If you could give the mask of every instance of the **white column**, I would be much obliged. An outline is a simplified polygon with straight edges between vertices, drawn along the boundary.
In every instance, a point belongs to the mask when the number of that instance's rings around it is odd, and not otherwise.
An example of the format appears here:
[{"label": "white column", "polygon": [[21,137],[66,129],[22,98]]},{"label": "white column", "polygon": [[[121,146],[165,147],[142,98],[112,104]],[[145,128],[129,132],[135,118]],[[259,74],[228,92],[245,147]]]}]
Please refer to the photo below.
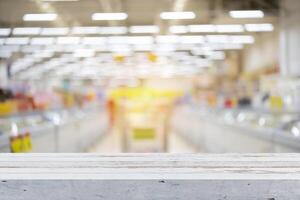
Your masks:
[{"label": "white column", "polygon": [[1,62],[0,60],[0,87],[6,87],[8,83],[7,71],[7,67],[4,62]]},{"label": "white column", "polygon": [[281,23],[280,32],[280,59],[281,75],[294,75],[300,76],[300,0],[282,0],[281,4],[280,25]]}]

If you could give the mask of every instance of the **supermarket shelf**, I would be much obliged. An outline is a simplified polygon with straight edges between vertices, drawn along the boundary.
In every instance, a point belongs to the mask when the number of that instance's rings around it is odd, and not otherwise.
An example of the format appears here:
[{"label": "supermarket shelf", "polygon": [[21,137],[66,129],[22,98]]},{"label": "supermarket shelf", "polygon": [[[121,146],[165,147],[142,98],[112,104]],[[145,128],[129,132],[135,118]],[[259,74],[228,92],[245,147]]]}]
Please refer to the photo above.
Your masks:
[{"label": "supermarket shelf", "polygon": [[42,115],[42,116],[48,113],[55,113],[70,112],[87,111],[91,111],[96,108],[99,107],[103,107],[103,105],[98,104],[96,105],[81,107],[61,108],[54,108],[43,110],[35,110],[13,113],[9,115],[0,115],[0,121],[1,119],[14,118],[22,118],[32,116]]},{"label": "supermarket shelf", "polygon": [[[178,109],[174,112],[173,121],[173,128],[177,133],[182,135],[190,141],[197,145],[206,152],[213,153],[267,153],[300,152],[300,138],[293,135],[283,130],[280,130],[279,127],[262,127],[236,121],[229,121],[224,119],[224,110],[204,110],[201,107],[193,105],[186,105]],[[229,110],[225,110],[237,113],[246,111],[241,109]],[[247,113],[250,110],[246,110]]]},{"label": "supermarket shelf", "polygon": [[[209,109],[209,110],[218,111],[230,111],[237,112],[244,111],[255,112],[261,114],[286,114],[300,116],[300,110],[283,110],[285,109],[279,110],[273,110],[261,107],[248,107],[246,106],[242,108],[237,107],[231,108],[217,107]],[[198,107],[200,105],[194,104],[194,106]]]},{"label": "supermarket shelf", "polygon": [[1,197],[5,199],[16,199],[21,196],[25,199],[39,199],[42,195],[44,200],[77,198],[84,199],[92,199],[99,198],[116,200],[117,199],[200,199],[243,199],[247,200],[256,199],[297,199],[299,195],[300,177],[300,158],[298,154],[214,154],[207,155],[197,154],[71,154],[61,154],[57,155],[49,154],[15,155],[3,154],[0,157],[0,189]]},{"label": "supermarket shelf", "polygon": [[[108,125],[108,121],[105,109],[102,107],[98,106],[93,108],[81,109],[54,110],[43,112],[32,112],[24,113],[19,116],[10,116],[5,119],[13,120],[21,120],[36,116],[41,116],[44,122],[36,125],[29,125],[19,128],[19,132],[30,132],[33,147],[32,152],[38,152],[36,153],[47,152],[47,153],[54,152],[84,152],[97,140],[107,133]],[[0,152],[10,152],[10,133],[4,133],[0,137]],[[55,113],[56,115],[61,116],[60,124],[57,124],[46,116],[49,112]],[[68,116],[62,116],[66,114]]]}]

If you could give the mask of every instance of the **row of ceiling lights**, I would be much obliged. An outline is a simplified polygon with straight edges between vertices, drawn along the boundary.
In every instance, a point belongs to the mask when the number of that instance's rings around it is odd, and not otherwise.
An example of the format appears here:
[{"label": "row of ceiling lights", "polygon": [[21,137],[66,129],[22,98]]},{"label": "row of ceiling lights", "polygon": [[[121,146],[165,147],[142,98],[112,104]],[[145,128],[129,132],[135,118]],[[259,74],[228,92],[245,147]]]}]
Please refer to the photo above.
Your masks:
[{"label": "row of ceiling lights", "polygon": [[[160,18],[164,20],[169,20],[188,19],[194,19],[196,18],[196,14],[194,12],[190,11],[184,11],[180,12],[161,12],[160,14]],[[236,18],[240,19],[243,18],[263,18],[264,16],[264,12],[260,10],[237,10],[235,11],[230,11],[229,14],[232,18]],[[123,12],[118,12],[114,13],[96,13],[92,14],[91,19],[97,21],[101,20],[105,21],[110,20],[125,20],[128,18],[128,14]],[[23,16],[23,20],[26,21],[53,21],[57,19],[58,15],[55,13],[39,13],[37,14],[26,14]]]},{"label": "row of ceiling lights", "polygon": [[78,44],[93,45],[114,44],[145,44],[162,43],[177,44],[175,43],[189,44],[212,43],[233,43],[252,44],[255,40],[253,36],[249,35],[208,35],[204,36],[200,35],[186,35],[182,36],[168,35],[161,35],[156,37],[148,36],[124,36],[102,37],[36,37],[32,38],[26,37],[20,37],[0,38],[0,44],[11,45],[25,45],[29,44],[34,45],[43,45],[60,44],[67,45]]},{"label": "row of ceiling lights", "polygon": [[[152,25],[147,26],[132,26],[128,28],[123,26],[107,27],[74,27],[71,29],[66,27],[52,28],[28,27],[18,27],[13,29],[7,28],[0,28],[0,36],[19,35],[40,35],[44,36],[55,35],[65,35],[72,34],[76,35],[89,34],[127,34],[128,32],[134,34],[155,33],[159,33],[160,29],[158,26]],[[274,29],[273,25],[268,23],[264,23],[262,24],[244,24],[246,25],[234,24],[212,25],[213,24],[192,25],[182,26],[184,25],[170,26],[169,28],[169,32],[174,34],[191,33],[227,33],[244,32],[245,30],[249,32],[264,32],[273,31]]]}]

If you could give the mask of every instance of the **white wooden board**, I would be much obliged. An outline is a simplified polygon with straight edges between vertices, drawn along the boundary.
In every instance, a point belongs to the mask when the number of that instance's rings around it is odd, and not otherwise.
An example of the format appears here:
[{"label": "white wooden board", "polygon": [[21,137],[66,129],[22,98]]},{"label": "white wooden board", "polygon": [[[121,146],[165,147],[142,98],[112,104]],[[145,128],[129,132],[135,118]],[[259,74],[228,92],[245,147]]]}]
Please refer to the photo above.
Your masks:
[{"label": "white wooden board", "polygon": [[11,200],[30,200],[41,199],[45,200],[104,199],[114,200],[121,199],[144,199],[148,200],[159,199],[176,199],[180,200],[191,199],[242,200],[277,200],[281,199],[300,200],[300,154],[294,154],[116,154],[112,155],[104,154],[0,154],[0,199]]}]

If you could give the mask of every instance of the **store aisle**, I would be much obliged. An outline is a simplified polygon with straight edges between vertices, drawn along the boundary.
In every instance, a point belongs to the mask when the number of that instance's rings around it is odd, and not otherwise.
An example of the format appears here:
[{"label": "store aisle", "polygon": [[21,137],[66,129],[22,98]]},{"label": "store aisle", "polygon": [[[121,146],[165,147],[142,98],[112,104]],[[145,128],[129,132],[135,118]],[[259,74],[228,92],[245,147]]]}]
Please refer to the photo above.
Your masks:
[{"label": "store aisle", "polygon": [[88,153],[121,153],[121,145],[120,136],[117,132],[113,132],[105,135],[92,147],[88,150]]},{"label": "store aisle", "polygon": [[196,153],[198,152],[197,148],[189,143],[181,137],[179,135],[175,134],[170,134],[169,141],[169,152],[167,153]]},{"label": "store aisle", "polygon": [[[121,142],[120,135],[117,131],[112,133],[106,134],[102,139],[87,151],[90,153],[121,153]],[[169,152],[167,153],[196,153],[198,152],[197,148],[193,146],[176,134],[169,134]]]}]

